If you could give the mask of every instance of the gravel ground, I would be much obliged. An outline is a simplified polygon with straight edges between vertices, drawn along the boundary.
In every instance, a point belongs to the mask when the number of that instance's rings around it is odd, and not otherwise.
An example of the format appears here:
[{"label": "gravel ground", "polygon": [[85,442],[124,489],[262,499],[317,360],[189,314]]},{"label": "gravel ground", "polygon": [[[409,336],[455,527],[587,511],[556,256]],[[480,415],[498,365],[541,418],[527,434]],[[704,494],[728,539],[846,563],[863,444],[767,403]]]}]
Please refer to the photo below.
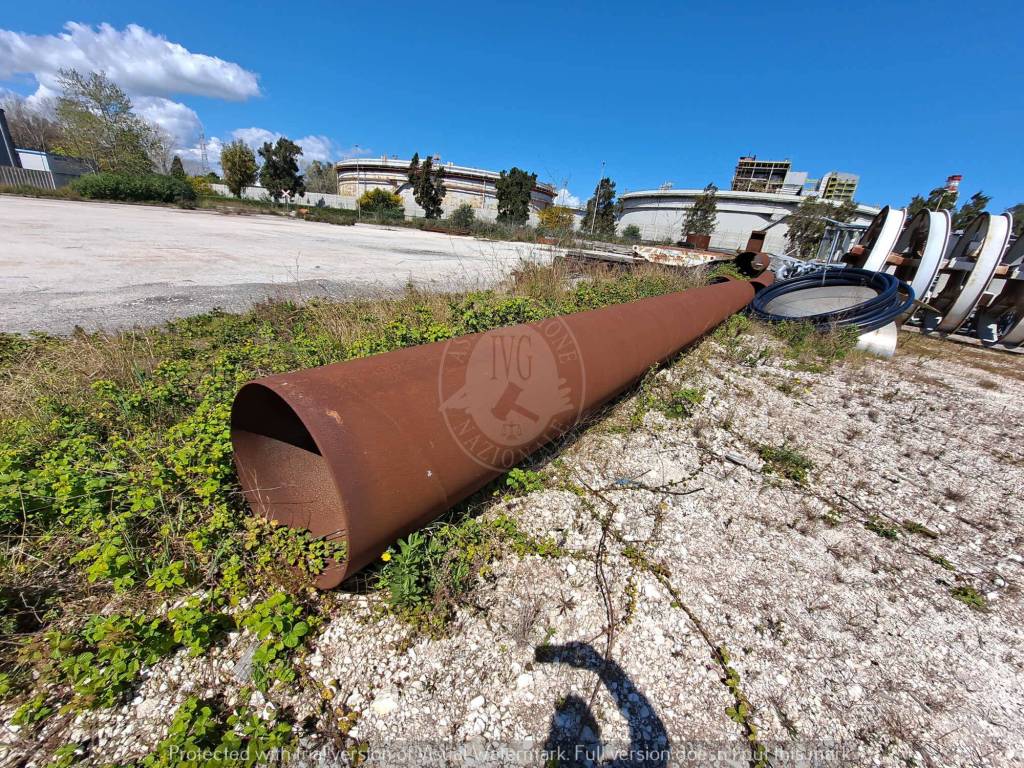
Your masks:
[{"label": "gravel ground", "polygon": [[65,334],[77,327],[112,330],[156,324],[219,307],[239,312],[266,298],[301,299],[317,296],[342,298],[393,291],[411,283],[442,290],[489,285],[503,278],[521,259],[549,261],[554,250],[533,244],[487,241],[408,229],[366,225],[340,226],[265,215],[239,215],[151,206],[25,198],[4,195],[0,197],[0,331],[19,333],[38,331]]},{"label": "gravel ground", "polygon": [[[752,735],[776,765],[1014,766],[1024,758],[1024,607],[1021,600],[1024,469],[1022,371],[1017,357],[904,335],[897,358],[856,360],[815,374],[760,353],[775,342],[757,336],[728,351],[708,341],[656,375],[667,385],[706,387],[706,398],[689,419],[671,419],[651,410],[637,429],[628,428],[635,393],[567,445],[545,469],[546,489],[495,505],[537,536],[554,536],[570,554],[563,557],[507,557],[490,568],[444,639],[423,638],[381,612],[375,595],[338,592],[336,613],[304,662],[323,689],[298,701],[251,704],[291,707],[298,721],[308,716],[303,765],[357,744],[370,746],[370,765],[445,765],[436,752],[403,761],[395,745],[427,744],[435,749],[482,755],[477,765],[543,764],[536,751],[560,746],[570,758],[604,749],[603,766],[749,765]],[[173,708],[186,696],[232,687],[249,639],[236,635],[231,644],[205,660],[176,656],[147,674],[134,701],[118,710],[79,716],[74,736],[93,736],[96,753],[111,761],[137,756],[164,734]],[[763,445],[795,449],[814,464],[804,485],[773,474],[758,455]],[[974,610],[951,595],[962,586],[973,586],[987,601],[987,610]],[[910,532],[905,520],[924,525],[931,534]],[[323,764],[348,764],[343,753]]]}]

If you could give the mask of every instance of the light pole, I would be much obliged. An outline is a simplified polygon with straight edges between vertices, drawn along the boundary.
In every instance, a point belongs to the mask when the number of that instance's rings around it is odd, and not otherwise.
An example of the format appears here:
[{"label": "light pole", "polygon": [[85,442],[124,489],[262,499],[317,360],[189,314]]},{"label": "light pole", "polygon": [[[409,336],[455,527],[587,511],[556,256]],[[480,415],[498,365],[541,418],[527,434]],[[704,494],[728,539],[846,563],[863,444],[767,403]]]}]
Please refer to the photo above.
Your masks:
[{"label": "light pole", "polygon": [[357,220],[361,220],[360,188],[360,180],[361,180],[359,159],[360,145],[353,145],[356,152],[357,184],[356,196],[357,198]]},{"label": "light pole", "polygon": [[596,222],[597,209],[600,195],[601,187],[604,177],[605,161],[602,161],[601,166],[601,170],[597,187],[595,191],[593,212],[592,217],[592,221],[590,230],[590,234],[593,235]]}]

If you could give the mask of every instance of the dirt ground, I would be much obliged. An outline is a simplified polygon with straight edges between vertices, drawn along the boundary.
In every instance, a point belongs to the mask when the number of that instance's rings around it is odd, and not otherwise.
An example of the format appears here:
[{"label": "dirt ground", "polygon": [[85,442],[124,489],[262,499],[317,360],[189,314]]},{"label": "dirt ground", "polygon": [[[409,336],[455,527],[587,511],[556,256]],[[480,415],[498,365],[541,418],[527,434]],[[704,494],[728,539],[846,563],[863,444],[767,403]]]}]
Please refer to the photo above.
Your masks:
[{"label": "dirt ground", "polygon": [[77,325],[89,330],[112,330],[151,325],[217,308],[240,312],[267,298],[300,299],[323,295],[339,299],[402,289],[407,283],[443,290],[490,285],[504,277],[522,259],[550,262],[551,248],[524,243],[495,242],[402,228],[390,228],[367,225],[339,226],[265,215],[232,215],[204,210],[185,210],[153,206],[37,199],[2,195],[0,205],[0,332],[26,333],[32,331],[66,334]]},{"label": "dirt ground", "polygon": [[[778,342],[756,335],[728,345],[707,341],[656,375],[651,387],[704,389],[704,399],[683,419],[640,407],[646,391],[637,391],[568,443],[542,468],[545,488],[493,506],[538,536],[554,536],[565,556],[508,557],[491,566],[444,639],[424,638],[380,611],[375,595],[340,591],[334,617],[305,661],[324,696],[271,704],[255,693],[249,703],[269,709],[289,705],[306,724],[299,764],[349,764],[351,747],[369,749],[369,765],[442,765],[476,755],[480,765],[539,764],[562,749],[560,765],[661,766],[764,765],[1016,766],[1024,759],[1024,605],[1022,601],[1024,460],[1021,360],[1016,357],[905,334],[893,360],[856,359],[819,373],[770,352]],[[187,694],[204,695],[236,680],[252,641],[237,635],[225,649],[199,661],[180,654],[147,674],[135,700],[118,710],[79,716],[73,736],[90,736],[110,761],[130,758],[164,735],[172,711]]]}]

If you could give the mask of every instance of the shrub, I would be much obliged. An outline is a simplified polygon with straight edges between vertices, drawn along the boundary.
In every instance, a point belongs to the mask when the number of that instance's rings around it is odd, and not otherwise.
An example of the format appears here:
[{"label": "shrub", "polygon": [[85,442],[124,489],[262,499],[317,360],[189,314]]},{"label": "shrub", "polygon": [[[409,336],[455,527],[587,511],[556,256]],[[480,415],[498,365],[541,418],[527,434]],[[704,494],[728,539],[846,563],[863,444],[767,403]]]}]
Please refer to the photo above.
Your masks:
[{"label": "shrub", "polygon": [[553,205],[538,211],[539,227],[547,232],[560,233],[572,232],[574,225],[574,215],[572,209],[565,206]]},{"label": "shrub", "polygon": [[400,195],[381,189],[377,188],[366,191],[358,199],[359,206],[362,212],[375,214],[387,218],[393,217],[398,218],[404,217],[404,203]]},{"label": "shrub", "polygon": [[191,176],[186,179],[193,189],[197,197],[210,196],[215,194],[212,188],[210,179],[205,176]]},{"label": "shrub", "polygon": [[634,224],[630,224],[623,228],[621,235],[623,239],[632,242],[640,242],[641,238],[641,232],[638,226]]},{"label": "shrub", "polygon": [[449,221],[452,226],[459,229],[471,230],[476,220],[475,212],[472,206],[468,203],[463,203],[456,208],[449,217]]},{"label": "shrub", "polygon": [[339,225],[352,225],[356,222],[357,216],[357,212],[353,210],[340,209],[317,205],[317,206],[303,210],[300,214],[304,220]]},{"label": "shrub", "polygon": [[86,175],[74,180],[70,185],[73,191],[85,198],[124,201],[178,203],[190,203],[196,200],[197,194],[189,182],[169,176],[154,174],[135,176],[111,173],[97,173]]}]

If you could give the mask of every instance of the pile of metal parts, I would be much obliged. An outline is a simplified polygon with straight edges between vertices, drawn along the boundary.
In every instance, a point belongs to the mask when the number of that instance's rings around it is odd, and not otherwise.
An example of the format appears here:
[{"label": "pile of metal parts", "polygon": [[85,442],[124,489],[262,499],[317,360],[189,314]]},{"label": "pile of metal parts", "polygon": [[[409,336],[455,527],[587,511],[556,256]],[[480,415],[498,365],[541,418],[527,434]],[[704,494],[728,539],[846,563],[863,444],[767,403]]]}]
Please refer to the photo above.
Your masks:
[{"label": "pile of metal parts", "polygon": [[378,558],[396,540],[424,526],[568,430],[640,379],[651,367],[671,357],[744,307],[774,279],[769,271],[755,280],[729,280],[700,288],[398,350],[318,368],[267,377],[246,384],[237,395],[232,408],[231,431],[236,466],[245,497],[255,513],[332,541],[344,542],[347,555],[321,573],[315,584],[329,589]]},{"label": "pile of metal parts", "polygon": [[[780,283],[851,267],[894,277],[907,285],[916,300],[912,307],[895,318],[895,325],[887,330],[885,347],[876,346],[877,339],[867,339],[863,344],[889,355],[894,350],[896,326],[905,324],[927,333],[973,335],[987,345],[1013,349],[1024,343],[1024,237],[1011,244],[1012,218],[1010,213],[978,215],[961,233],[952,233],[949,212],[922,210],[908,221],[904,210],[885,207],[875,218],[857,243],[834,262],[806,261],[784,256],[771,255],[770,264]],[[787,317],[809,319],[810,311],[802,315],[799,307],[791,307]],[[803,284],[810,288],[813,282],[805,279]]]}]

